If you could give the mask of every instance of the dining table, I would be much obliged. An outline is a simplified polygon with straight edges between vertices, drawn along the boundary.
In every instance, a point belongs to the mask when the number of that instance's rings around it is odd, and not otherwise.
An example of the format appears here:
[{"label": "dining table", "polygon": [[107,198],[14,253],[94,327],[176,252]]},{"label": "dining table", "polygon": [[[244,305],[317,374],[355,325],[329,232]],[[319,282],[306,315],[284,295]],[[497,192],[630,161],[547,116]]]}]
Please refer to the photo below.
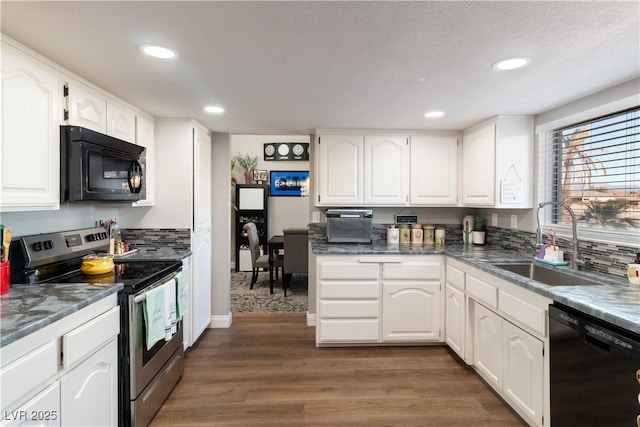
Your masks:
[{"label": "dining table", "polygon": [[[268,248],[269,260],[269,275],[270,293],[273,294],[274,272],[274,264],[280,250],[284,248],[284,235],[274,235],[269,239],[267,244]],[[277,277],[277,270],[276,272],[276,279]]]}]

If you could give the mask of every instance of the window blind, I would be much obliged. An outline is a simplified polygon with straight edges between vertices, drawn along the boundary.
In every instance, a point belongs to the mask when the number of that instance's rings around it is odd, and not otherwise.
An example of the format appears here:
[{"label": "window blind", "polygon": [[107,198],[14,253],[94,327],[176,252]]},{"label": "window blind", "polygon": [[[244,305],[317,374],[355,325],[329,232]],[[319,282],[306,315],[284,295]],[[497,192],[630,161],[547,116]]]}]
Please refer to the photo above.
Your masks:
[{"label": "window blind", "polygon": [[[628,234],[639,239],[640,225],[640,106],[623,111],[556,129],[546,134],[540,142],[539,173],[539,202],[552,201],[564,203],[574,211],[581,229]],[[569,225],[571,221],[568,211],[552,207],[544,217],[546,225]]]}]

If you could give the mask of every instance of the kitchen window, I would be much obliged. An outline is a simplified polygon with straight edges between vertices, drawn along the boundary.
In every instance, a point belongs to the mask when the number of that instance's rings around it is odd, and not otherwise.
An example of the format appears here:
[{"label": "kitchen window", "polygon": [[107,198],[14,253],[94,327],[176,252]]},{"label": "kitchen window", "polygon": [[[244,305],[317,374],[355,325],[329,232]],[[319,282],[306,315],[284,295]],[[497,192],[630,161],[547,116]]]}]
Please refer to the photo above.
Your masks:
[{"label": "kitchen window", "polygon": [[[539,201],[556,201],[568,205],[575,213],[582,238],[640,245],[640,157],[640,107],[636,107],[555,129],[541,135],[539,147]],[[565,209],[549,206],[540,212],[541,223],[560,232],[565,231],[570,235],[571,218]]]}]

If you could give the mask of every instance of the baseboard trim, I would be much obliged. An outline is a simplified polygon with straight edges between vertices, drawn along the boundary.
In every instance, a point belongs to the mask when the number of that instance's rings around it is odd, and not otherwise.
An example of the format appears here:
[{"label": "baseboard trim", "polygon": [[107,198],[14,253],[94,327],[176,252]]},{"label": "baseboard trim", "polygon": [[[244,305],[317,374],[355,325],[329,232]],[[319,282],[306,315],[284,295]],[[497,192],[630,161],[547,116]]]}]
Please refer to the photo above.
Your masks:
[{"label": "baseboard trim", "polygon": [[209,327],[212,328],[229,328],[232,324],[232,313],[230,312],[226,315],[212,315],[211,317],[211,321]]},{"label": "baseboard trim", "polygon": [[307,325],[308,327],[312,327],[316,325],[316,314],[314,313],[309,313],[309,311],[308,310],[306,314],[307,320]]}]

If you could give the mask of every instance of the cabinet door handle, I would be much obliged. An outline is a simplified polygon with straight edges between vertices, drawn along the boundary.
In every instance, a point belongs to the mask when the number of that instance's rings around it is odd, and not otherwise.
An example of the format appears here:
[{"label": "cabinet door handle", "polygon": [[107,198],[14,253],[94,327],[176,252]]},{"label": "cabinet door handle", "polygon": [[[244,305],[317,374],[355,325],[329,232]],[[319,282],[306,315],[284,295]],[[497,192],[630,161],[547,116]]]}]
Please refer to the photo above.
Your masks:
[{"label": "cabinet door handle", "polygon": [[403,261],[399,259],[389,258],[391,259],[374,257],[375,258],[359,258],[358,261],[360,263],[400,263]]}]

